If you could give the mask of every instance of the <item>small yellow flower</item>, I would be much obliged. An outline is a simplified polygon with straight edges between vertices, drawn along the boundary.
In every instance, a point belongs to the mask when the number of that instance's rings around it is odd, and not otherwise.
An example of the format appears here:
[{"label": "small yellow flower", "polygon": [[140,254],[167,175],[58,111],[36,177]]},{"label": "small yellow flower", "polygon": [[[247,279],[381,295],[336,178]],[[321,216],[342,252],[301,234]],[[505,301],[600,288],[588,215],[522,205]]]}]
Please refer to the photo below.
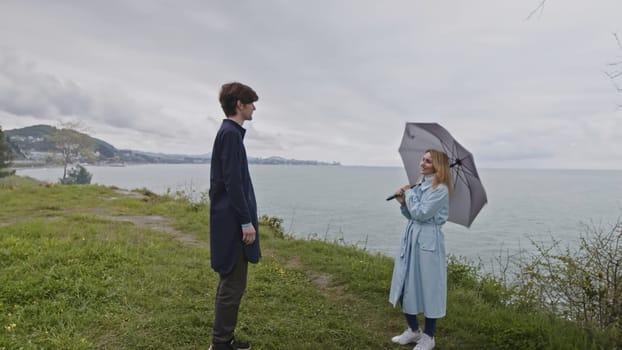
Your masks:
[{"label": "small yellow flower", "polygon": [[9,332],[11,332],[15,330],[16,326],[16,324],[14,323],[12,323],[10,324],[6,326],[5,325],[5,329]]}]

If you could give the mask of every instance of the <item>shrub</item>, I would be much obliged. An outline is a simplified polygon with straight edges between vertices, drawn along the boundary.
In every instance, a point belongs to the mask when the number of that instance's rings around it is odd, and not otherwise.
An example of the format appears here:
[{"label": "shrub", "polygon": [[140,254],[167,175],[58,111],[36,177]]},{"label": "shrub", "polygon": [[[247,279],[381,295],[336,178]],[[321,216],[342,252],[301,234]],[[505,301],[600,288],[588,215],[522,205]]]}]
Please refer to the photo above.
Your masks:
[{"label": "shrub", "polygon": [[262,215],[259,219],[259,223],[267,226],[273,229],[275,239],[276,238],[281,238],[281,239],[285,237],[285,233],[283,227],[282,228],[283,219],[277,217],[273,217],[265,215]]},{"label": "shrub", "polygon": [[595,325],[601,328],[620,328],[622,320],[622,222],[618,221],[612,228],[608,230],[593,225],[585,227],[585,235],[581,237],[578,250],[574,251],[567,247],[562,248],[558,240],[549,245],[532,241],[537,249],[536,253],[519,262],[515,282],[519,302],[538,305],[552,313],[567,319]]},{"label": "shrub", "polygon": [[14,169],[10,169],[8,170],[4,169],[0,169],[0,178],[5,177],[11,176],[16,174],[16,170]]},{"label": "shrub", "polygon": [[73,184],[91,184],[92,174],[87,171],[83,166],[77,165],[69,170],[66,177],[58,180],[62,184],[70,185]]},{"label": "shrub", "polygon": [[9,176],[15,174],[15,170],[8,169],[11,164],[11,151],[8,144],[1,126],[0,127],[0,177]]}]

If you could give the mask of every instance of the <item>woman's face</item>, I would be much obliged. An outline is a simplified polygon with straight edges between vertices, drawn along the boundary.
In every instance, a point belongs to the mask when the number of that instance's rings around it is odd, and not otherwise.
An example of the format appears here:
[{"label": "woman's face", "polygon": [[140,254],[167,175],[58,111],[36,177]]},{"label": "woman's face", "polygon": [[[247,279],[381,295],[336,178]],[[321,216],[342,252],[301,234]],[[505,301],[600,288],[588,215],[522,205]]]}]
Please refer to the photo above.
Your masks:
[{"label": "woman's face", "polygon": [[423,157],[420,163],[420,171],[422,175],[429,175],[434,174],[436,170],[435,169],[432,162],[432,157],[430,153],[431,152],[426,152]]}]

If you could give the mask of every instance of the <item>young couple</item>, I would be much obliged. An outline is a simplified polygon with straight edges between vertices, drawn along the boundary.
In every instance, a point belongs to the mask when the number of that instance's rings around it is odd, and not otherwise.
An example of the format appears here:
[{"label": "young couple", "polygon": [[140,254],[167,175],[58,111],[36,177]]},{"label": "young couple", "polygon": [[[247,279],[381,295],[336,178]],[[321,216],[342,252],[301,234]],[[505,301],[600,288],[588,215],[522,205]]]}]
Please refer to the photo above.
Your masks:
[{"label": "young couple", "polygon": [[[243,140],[246,131],[243,127],[244,122],[252,120],[258,95],[251,87],[237,82],[222,85],[219,97],[221,106],[226,116],[216,136],[212,152],[209,196],[210,202],[211,267],[221,276],[216,290],[213,331],[211,350],[251,350],[250,344],[239,341],[234,336],[240,303],[246,287],[248,263],[257,263],[261,256],[258,231],[257,207]],[[448,219],[449,197],[452,191],[448,156],[439,150],[427,150],[420,163],[421,178],[418,185],[413,188],[408,184],[395,193],[402,213],[408,220],[394,268],[389,300],[394,305],[401,303],[408,327],[401,335],[392,338],[392,342],[404,345],[416,343],[415,350],[428,350],[434,348],[435,340],[436,320],[445,316],[447,288],[447,279],[444,240],[441,227]],[[419,327],[418,313],[425,314],[425,330]]]}]

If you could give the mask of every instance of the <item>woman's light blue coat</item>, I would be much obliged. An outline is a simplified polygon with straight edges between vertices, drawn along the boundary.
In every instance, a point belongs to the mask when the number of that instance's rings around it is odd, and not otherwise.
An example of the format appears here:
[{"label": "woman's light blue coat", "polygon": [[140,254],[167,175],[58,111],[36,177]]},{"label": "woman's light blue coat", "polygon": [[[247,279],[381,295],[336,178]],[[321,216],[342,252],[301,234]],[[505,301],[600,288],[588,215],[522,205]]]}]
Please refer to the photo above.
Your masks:
[{"label": "woman's light blue coat", "polygon": [[444,238],[441,228],[448,218],[449,200],[449,195],[447,187],[440,183],[436,189],[432,188],[432,175],[425,177],[421,185],[405,192],[405,198],[406,206],[401,209],[402,213],[408,220],[395,262],[392,279],[389,300],[394,306],[400,301],[404,313],[416,315],[423,312],[427,318],[440,318],[445,316],[446,312],[447,288],[447,268]]}]

